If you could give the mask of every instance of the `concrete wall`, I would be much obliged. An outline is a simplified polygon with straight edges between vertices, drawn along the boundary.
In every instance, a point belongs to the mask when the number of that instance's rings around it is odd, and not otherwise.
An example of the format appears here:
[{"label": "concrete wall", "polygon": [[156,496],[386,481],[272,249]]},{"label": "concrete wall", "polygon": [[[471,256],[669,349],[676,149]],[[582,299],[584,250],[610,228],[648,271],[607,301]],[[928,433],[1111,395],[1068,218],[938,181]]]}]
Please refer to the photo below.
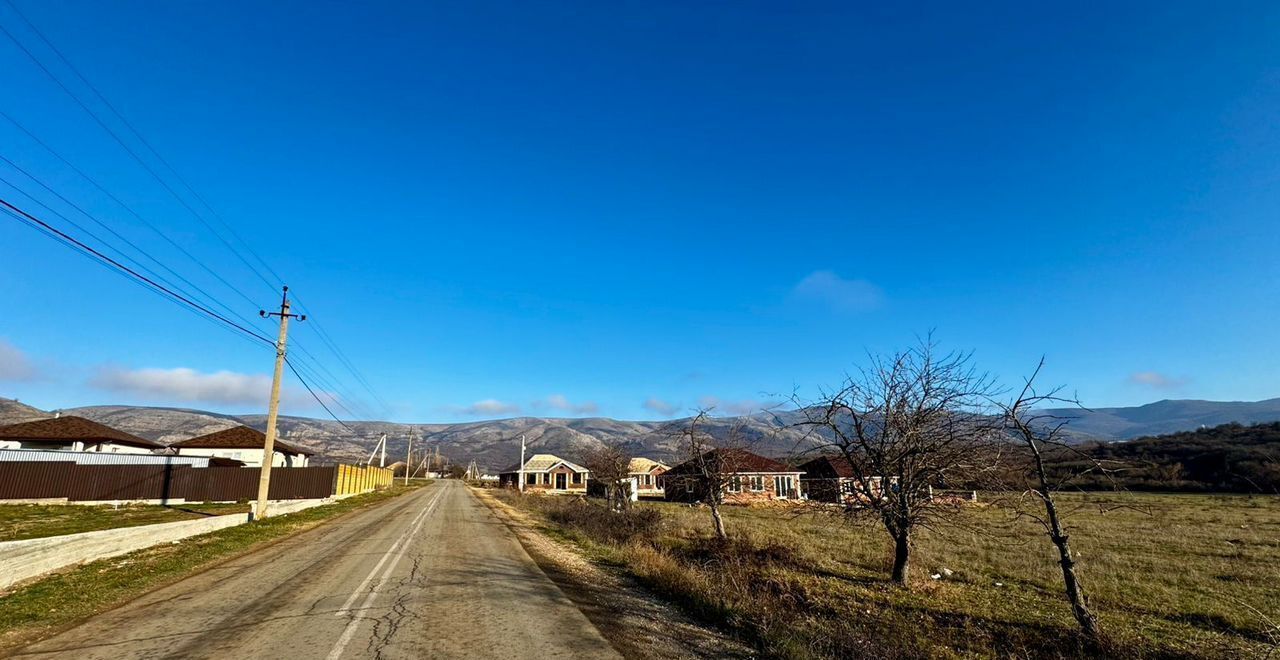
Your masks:
[{"label": "concrete wall", "polygon": [[[250,520],[252,514],[236,514],[167,523],[104,530],[34,539],[0,542],[0,591],[13,585],[65,567],[120,555],[146,548],[246,523]],[[333,502],[333,498],[312,500],[272,501],[268,505],[268,515],[278,516]]]},{"label": "concrete wall", "polygon": [[[324,499],[293,500],[281,501],[270,500],[267,505],[267,513],[268,517],[279,516],[335,502],[338,498],[328,498]],[[251,502],[250,507],[251,511],[250,516],[252,518],[256,512],[257,502]]]},{"label": "concrete wall", "polygon": [[12,585],[67,566],[119,555],[152,546],[242,524],[248,521],[248,514],[235,514],[186,521],[104,530],[52,537],[13,541],[0,543],[0,590]]}]

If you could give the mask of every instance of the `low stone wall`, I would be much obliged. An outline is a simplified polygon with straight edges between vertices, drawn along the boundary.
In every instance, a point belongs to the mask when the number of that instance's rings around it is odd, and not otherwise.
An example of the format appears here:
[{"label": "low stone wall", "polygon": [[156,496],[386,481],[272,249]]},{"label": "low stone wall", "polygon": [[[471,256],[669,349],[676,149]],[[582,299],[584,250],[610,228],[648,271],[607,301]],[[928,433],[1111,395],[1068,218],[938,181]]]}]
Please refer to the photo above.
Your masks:
[{"label": "low stone wall", "polygon": [[[346,496],[336,496],[331,498],[302,500],[276,501],[269,501],[267,508],[268,518],[287,514],[335,502],[339,499],[344,499],[355,494]],[[250,519],[253,519],[256,513],[256,502],[250,502]]]},{"label": "low stone wall", "polygon": [[[65,567],[120,555],[160,544],[166,543],[250,522],[252,514],[233,514],[167,523],[118,528],[42,538],[0,542],[0,591],[19,583]],[[268,504],[268,516],[278,516],[330,503],[334,499],[312,499],[308,500],[273,501]]]}]

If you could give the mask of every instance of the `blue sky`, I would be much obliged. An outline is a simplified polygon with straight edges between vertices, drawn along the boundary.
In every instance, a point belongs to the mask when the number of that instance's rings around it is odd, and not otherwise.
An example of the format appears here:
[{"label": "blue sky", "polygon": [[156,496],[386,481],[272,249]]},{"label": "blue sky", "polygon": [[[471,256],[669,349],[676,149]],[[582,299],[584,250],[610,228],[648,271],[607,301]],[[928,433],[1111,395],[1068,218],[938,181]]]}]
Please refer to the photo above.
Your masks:
[{"label": "blue sky", "polygon": [[[353,412],[410,421],[447,421],[518,414],[659,418],[714,401],[725,412],[837,382],[869,352],[893,350],[932,330],[945,347],[974,350],[979,365],[1012,382],[1047,355],[1046,381],[1070,385],[1090,406],[1133,405],[1163,398],[1256,399],[1278,396],[1280,301],[1280,5],[1159,3],[1049,8],[1014,2],[977,11],[948,3],[900,8],[850,3],[440,3],[14,2],[285,281],[386,403],[367,395],[306,322],[292,335],[326,366]],[[272,355],[165,302],[6,217],[0,219],[0,391],[46,408],[100,403],[173,404],[236,412],[260,412]],[[231,291],[2,119],[0,153],[248,317],[278,297],[1,34],[0,107],[256,302]],[[0,3],[0,20],[147,159],[151,159],[8,7]],[[87,227],[88,221],[0,161],[0,176]],[[291,380],[284,412],[322,414]],[[63,224],[2,182],[0,195]]]}]

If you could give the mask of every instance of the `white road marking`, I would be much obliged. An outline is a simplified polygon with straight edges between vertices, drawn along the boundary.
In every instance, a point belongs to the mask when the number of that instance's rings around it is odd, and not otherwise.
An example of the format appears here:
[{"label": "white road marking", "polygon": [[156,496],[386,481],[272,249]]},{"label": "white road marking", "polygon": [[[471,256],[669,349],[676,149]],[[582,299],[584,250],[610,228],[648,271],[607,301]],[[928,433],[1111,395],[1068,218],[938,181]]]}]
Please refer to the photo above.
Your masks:
[{"label": "white road marking", "polygon": [[[394,557],[382,573],[374,587],[370,590],[357,610],[361,611],[369,609],[376,597],[381,586],[385,583],[408,549],[410,539],[414,536],[437,505],[444,491],[440,491],[424,509],[406,531],[388,550],[370,573],[335,614],[341,616],[352,611],[350,606],[369,584],[380,569],[394,553]],[[361,621],[360,617],[353,617],[327,657],[330,660],[338,660],[356,631]]]}]

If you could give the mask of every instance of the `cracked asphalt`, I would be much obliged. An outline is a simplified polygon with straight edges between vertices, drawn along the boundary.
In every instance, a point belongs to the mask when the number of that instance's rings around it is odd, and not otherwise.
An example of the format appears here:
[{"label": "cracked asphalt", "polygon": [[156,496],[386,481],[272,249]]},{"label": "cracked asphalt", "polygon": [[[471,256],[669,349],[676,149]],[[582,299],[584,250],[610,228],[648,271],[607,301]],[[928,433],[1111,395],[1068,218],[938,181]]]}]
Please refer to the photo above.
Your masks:
[{"label": "cracked asphalt", "polygon": [[459,482],[444,481],[331,522],[156,591],[16,653],[14,657],[92,658],[337,658],[558,657],[616,658],[620,656],[586,617],[533,562],[510,529]]}]

